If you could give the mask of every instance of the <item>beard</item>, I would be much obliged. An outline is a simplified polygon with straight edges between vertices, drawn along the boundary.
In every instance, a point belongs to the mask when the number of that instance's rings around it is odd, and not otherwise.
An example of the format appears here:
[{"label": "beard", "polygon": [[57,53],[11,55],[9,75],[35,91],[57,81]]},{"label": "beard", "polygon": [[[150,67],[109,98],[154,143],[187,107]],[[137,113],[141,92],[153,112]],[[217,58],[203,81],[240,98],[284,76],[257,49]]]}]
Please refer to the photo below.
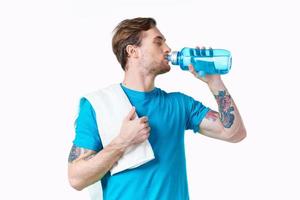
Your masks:
[{"label": "beard", "polygon": [[147,67],[148,69],[147,71],[152,74],[155,75],[163,74],[169,72],[171,68],[170,69],[170,65],[167,62],[163,61],[159,63],[158,62],[154,62],[152,63]]},{"label": "beard", "polygon": [[139,64],[141,68],[144,73],[149,74],[156,76],[156,75],[163,74],[169,72],[171,68],[168,61],[165,59],[153,60],[151,57],[147,56],[148,57],[142,56],[140,61]]},{"label": "beard", "polygon": [[157,75],[162,74],[169,72],[171,68],[170,67],[169,65],[164,64],[162,65],[161,65],[158,72],[157,71]]}]

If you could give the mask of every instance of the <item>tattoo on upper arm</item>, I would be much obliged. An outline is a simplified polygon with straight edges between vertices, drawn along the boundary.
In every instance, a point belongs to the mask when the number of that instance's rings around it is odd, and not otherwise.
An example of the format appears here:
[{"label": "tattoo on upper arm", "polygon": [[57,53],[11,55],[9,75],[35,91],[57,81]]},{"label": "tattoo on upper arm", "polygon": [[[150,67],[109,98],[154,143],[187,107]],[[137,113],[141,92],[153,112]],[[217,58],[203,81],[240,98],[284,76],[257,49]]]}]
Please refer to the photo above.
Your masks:
[{"label": "tattoo on upper arm", "polygon": [[232,125],[234,121],[234,114],[231,113],[234,111],[234,108],[232,104],[232,100],[230,95],[225,93],[227,92],[225,90],[223,91],[219,91],[218,95],[215,95],[215,97],[217,101],[219,108],[219,110],[221,117],[220,119],[222,123],[225,128],[230,128]]},{"label": "tattoo on upper arm", "polygon": [[[78,147],[75,145],[73,145],[70,152],[68,160],[69,163],[71,163],[75,160],[87,153],[89,150],[82,148]],[[94,156],[96,154],[93,154],[89,155],[85,156],[87,157],[83,157],[84,160],[88,160]]]}]

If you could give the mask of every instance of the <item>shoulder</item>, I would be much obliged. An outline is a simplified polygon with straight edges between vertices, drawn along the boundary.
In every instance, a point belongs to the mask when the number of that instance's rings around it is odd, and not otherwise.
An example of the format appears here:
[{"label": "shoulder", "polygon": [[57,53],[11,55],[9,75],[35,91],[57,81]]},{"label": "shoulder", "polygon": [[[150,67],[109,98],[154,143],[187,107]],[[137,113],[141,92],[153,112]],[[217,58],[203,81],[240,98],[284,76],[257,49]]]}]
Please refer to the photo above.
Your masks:
[{"label": "shoulder", "polygon": [[163,90],[160,89],[162,94],[166,96],[165,97],[176,100],[186,101],[190,99],[194,99],[193,98],[181,92],[176,91],[172,92],[167,92]]},{"label": "shoulder", "polygon": [[168,101],[174,105],[176,105],[183,106],[189,110],[192,110],[196,108],[201,108],[206,106],[204,105],[203,105],[201,101],[198,100],[191,96],[181,92],[175,91],[177,92],[166,92],[162,90],[161,91],[166,97]]},{"label": "shoulder", "polygon": [[94,118],[95,116],[95,111],[92,105],[89,101],[89,100],[84,97],[82,97],[79,102],[79,111],[78,116],[79,114],[78,118],[86,119],[90,118],[90,116]]},{"label": "shoulder", "polygon": [[190,104],[195,101],[192,97],[188,95],[178,91],[167,92],[161,89],[159,89],[159,92],[160,96],[169,102],[179,104],[181,105]]},{"label": "shoulder", "polygon": [[120,93],[122,90],[120,86],[120,84],[116,83],[117,84],[112,84],[102,88],[86,93],[81,97],[86,99],[93,105],[97,104],[96,102],[107,102],[111,101],[111,97],[112,99],[115,95],[116,94]]},{"label": "shoulder", "polygon": [[120,90],[121,86],[120,88],[120,84],[115,83],[117,84],[112,84],[102,88],[100,88],[96,90],[94,90],[83,95],[85,97],[97,96],[106,94],[106,93],[118,90]]}]

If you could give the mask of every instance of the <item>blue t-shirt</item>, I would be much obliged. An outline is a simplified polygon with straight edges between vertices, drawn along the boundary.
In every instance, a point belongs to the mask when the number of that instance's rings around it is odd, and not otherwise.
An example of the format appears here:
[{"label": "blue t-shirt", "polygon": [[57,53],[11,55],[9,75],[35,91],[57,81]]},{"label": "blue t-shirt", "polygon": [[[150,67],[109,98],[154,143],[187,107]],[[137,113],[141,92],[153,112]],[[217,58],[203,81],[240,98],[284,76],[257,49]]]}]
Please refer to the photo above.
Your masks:
[{"label": "blue t-shirt", "polygon": [[[184,200],[189,199],[184,142],[184,131],[190,129],[195,132],[199,132],[199,125],[209,110],[203,104],[184,94],[178,92],[174,93],[167,93],[159,88],[155,88],[149,92],[139,92],[125,87],[121,84],[122,87],[132,105],[136,107],[136,111],[139,117],[147,116],[151,130],[150,135],[148,139],[151,145],[155,155],[155,159],[143,165],[133,169],[126,170],[111,176],[109,172],[101,179],[104,200]],[[76,146],[92,150],[99,151],[103,148],[96,121],[96,113],[87,99],[82,98],[80,102],[80,109],[78,117],[76,121],[76,136],[73,142]]]}]

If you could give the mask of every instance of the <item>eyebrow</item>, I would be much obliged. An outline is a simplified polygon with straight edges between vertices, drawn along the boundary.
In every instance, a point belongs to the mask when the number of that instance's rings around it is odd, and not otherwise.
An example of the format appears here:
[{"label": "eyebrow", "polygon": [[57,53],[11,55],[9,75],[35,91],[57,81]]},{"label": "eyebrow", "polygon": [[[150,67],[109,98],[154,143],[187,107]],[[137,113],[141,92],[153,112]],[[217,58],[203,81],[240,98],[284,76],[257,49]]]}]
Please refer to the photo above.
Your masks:
[{"label": "eyebrow", "polygon": [[156,38],[155,36],[153,40],[161,40],[166,41],[166,39],[164,37],[160,36],[156,36]]}]

